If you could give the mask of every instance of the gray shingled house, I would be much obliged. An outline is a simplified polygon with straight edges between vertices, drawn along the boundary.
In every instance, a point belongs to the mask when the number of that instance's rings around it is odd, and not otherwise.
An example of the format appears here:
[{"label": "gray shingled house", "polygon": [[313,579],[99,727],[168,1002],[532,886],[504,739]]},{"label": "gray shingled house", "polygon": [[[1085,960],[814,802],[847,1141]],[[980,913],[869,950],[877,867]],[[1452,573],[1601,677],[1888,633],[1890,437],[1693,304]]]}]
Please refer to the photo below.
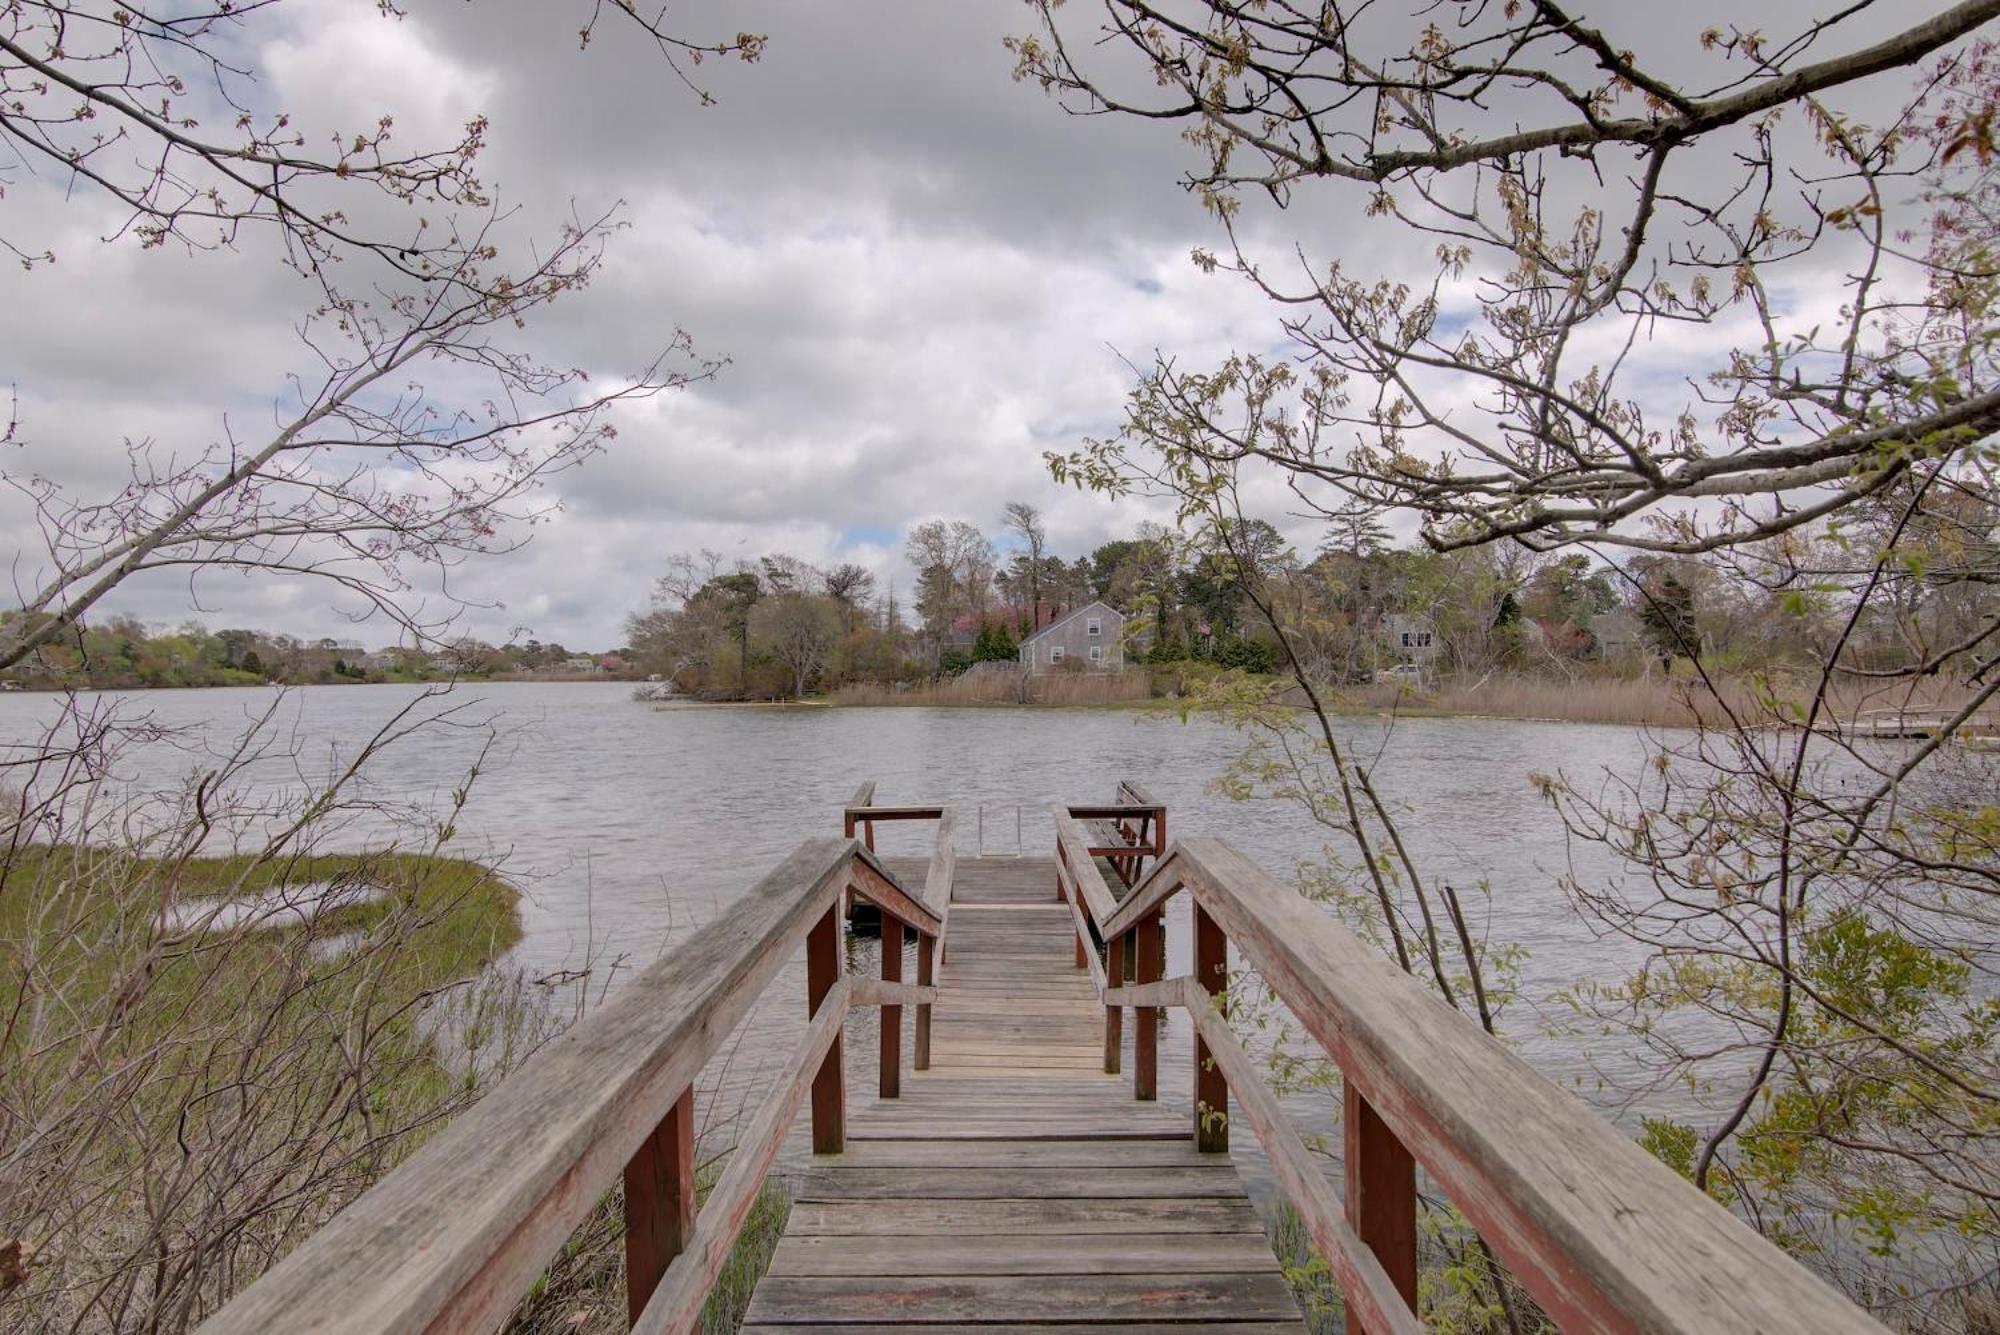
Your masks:
[{"label": "gray shingled house", "polygon": [[1032,672],[1046,672],[1060,668],[1065,661],[1077,661],[1094,670],[1120,670],[1124,667],[1123,646],[1124,615],[1102,601],[1094,601],[1057,618],[1022,641],[1019,648],[1020,662]]}]

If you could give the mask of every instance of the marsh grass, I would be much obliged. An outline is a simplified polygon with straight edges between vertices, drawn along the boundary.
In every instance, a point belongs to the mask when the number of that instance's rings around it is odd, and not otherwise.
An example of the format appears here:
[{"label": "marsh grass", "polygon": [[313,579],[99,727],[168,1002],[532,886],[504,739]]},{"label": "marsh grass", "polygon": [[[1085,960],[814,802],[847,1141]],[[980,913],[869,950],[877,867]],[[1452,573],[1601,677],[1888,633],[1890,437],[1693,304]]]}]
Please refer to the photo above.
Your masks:
[{"label": "marsh grass", "polygon": [[[26,1261],[0,1283],[0,1330],[181,1329],[198,1322],[391,1168],[552,1030],[543,1000],[518,980],[484,968],[520,938],[516,892],[487,869],[456,858],[403,852],[275,857],[152,856],[104,846],[0,844],[0,1239]],[[245,900],[285,907],[246,915],[226,911]]]},{"label": "marsh grass", "polygon": [[[1499,1335],[1549,1335],[1555,1328],[1523,1289],[1494,1265],[1461,1215],[1448,1207],[1440,1209],[1425,1201],[1419,1208],[1417,1306],[1428,1330]],[[1311,1335],[1345,1335],[1345,1301],[1330,1266],[1318,1252],[1299,1213],[1288,1203],[1278,1201],[1267,1223],[1267,1236],[1283,1271],[1283,1277]]]},{"label": "marsh grass", "polygon": [[[512,1335],[617,1335],[627,1329],[624,1278],[623,1187],[607,1193],[517,1307],[505,1328]],[[785,1189],[775,1183],[767,1183],[757,1198],[730,1253],[709,1292],[698,1326],[703,1335],[733,1335],[741,1327],[757,1283],[766,1271],[789,1218],[791,1200]],[[711,1162],[698,1173],[697,1187],[704,1202],[720,1175],[722,1164]]]},{"label": "marsh grass", "polygon": [[[1419,689],[1379,683],[1341,687],[1337,704],[1342,711],[1427,716],[1479,716],[1541,721],[1684,728],[1727,728],[1735,720],[1751,727],[1790,723],[1801,717],[1813,683],[1783,680],[1762,683],[1738,676],[1713,677],[1713,686],[1693,679],[1683,663],[1681,672],[1641,677],[1582,672],[1571,678],[1521,674],[1488,674],[1477,678],[1448,677]],[[1824,705],[1832,719],[1851,721],[1872,711],[1920,712],[1962,702],[1967,692],[1939,682],[1895,683],[1893,689],[1860,679],[1834,682]]]}]

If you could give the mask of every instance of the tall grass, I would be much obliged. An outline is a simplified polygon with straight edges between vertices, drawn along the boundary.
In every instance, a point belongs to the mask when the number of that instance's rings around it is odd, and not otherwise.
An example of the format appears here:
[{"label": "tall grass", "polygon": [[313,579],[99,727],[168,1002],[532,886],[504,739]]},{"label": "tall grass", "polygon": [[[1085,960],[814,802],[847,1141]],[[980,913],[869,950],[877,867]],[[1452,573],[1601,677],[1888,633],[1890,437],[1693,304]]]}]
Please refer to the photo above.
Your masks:
[{"label": "tall grass", "polygon": [[[619,1335],[627,1329],[624,1261],[623,1186],[609,1192],[573,1234],[513,1313],[505,1329],[512,1335]],[[730,1253],[707,1295],[698,1328],[702,1335],[733,1335],[740,1328],[757,1284],[767,1269],[790,1216],[791,1199],[782,1187],[768,1182],[757,1198]],[[705,1201],[724,1165],[713,1161],[702,1168],[697,1178],[698,1195]]]},{"label": "tall grass", "polygon": [[551,1030],[541,1002],[518,980],[481,972],[520,937],[515,892],[481,867],[457,859],[409,854],[280,857],[141,856],[127,849],[43,844],[0,847],[0,1238],[18,1258],[0,1282],[0,1329],[180,1330],[197,1323],[390,1169]]},{"label": "tall grass", "polygon": [[[1742,677],[1719,676],[1710,684],[1684,675],[1641,678],[1583,673],[1571,678],[1493,672],[1479,677],[1449,677],[1420,689],[1379,683],[1342,688],[1338,703],[1342,709],[1420,715],[1466,715],[1569,722],[1668,727],[1728,727],[1734,721],[1757,726],[1801,720],[1815,683],[1809,680],[1781,681],[1766,687]],[[1920,712],[1953,705],[1965,697],[1964,690],[1936,681],[1894,683],[1893,690],[1862,679],[1836,679],[1827,692],[1822,714],[1830,726],[1878,710]]]},{"label": "tall grass", "polygon": [[1150,676],[1143,668],[1116,672],[1060,672],[1030,675],[1014,671],[975,671],[902,690],[882,683],[857,683],[839,688],[832,695],[833,703],[844,706],[978,706],[1027,705],[1066,707],[1120,704],[1144,701],[1151,697]]}]

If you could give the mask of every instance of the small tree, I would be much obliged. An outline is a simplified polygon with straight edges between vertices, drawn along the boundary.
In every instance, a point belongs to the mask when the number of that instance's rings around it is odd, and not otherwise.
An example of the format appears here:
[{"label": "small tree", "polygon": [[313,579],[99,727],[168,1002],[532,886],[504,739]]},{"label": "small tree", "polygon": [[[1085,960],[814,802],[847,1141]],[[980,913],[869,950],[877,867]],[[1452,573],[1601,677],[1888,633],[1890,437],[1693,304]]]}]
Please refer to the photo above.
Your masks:
[{"label": "small tree", "polygon": [[1019,658],[1019,647],[1012,632],[1002,621],[982,621],[974,641],[971,657],[973,662],[1012,662]]},{"label": "small tree", "polygon": [[841,626],[838,608],[828,597],[789,591],[761,601],[751,615],[757,645],[791,672],[794,698],[802,698],[812,677],[828,663],[831,652],[840,640]]}]

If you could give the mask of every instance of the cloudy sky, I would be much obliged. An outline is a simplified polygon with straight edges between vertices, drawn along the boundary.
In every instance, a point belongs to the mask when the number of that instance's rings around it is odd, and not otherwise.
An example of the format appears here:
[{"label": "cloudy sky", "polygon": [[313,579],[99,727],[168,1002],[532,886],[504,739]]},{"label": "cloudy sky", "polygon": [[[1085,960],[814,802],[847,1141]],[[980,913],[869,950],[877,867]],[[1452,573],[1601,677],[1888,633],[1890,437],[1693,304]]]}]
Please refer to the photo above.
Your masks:
[{"label": "cloudy sky", "polygon": [[[492,121],[483,175],[532,220],[623,202],[626,221],[602,278],[540,319],[527,337],[552,360],[613,378],[641,364],[680,327],[729,366],[712,382],[627,413],[615,449],[557,482],[561,511],[523,550],[457,572],[471,631],[496,640],[517,632],[586,648],[612,645],[669,552],[710,546],[732,556],[784,549],[819,564],[855,560],[907,589],[902,535],[926,518],[964,519],[998,534],[1002,504],[1019,498],[1044,508],[1054,551],[1072,557],[1160,512],[1055,487],[1041,455],[1115,428],[1132,373],[1159,348],[1201,365],[1227,349],[1275,346],[1273,317],[1237,280],[1200,274],[1188,253],[1218,237],[1178,180],[1190,157],[1171,129],[1126,120],[1070,117],[1032,85],[1014,83],[1003,36],[1028,30],[1032,15],[1018,3],[715,1],[676,10],[689,34],[766,33],[766,58],[693,70],[717,101],[703,108],[632,33],[607,21],[587,52],[575,40],[585,7],[551,0],[411,0],[400,20],[357,0],[296,0],[244,30],[245,59],[260,72],[258,98],[314,126],[357,126],[391,110],[404,145],[444,141],[473,113]],[[12,243],[56,251],[55,264],[0,272],[0,383],[16,392],[23,437],[0,468],[54,478],[84,497],[116,490],[131,442],[187,454],[271,417],[288,373],[306,364],[292,328],[311,293],[256,252],[187,254],[104,240],[120,217],[101,200],[0,157],[0,218]],[[335,591],[307,580],[135,580],[109,607],[159,624],[185,619],[386,641],[388,626],[347,627]],[[1282,220],[1282,234],[1391,272],[1413,239],[1362,219],[1352,192],[1326,191]],[[20,587],[44,562],[24,503],[0,496],[0,551]],[[1696,59],[1698,5],[1636,32],[1660,64]],[[1273,484],[1253,499],[1303,543],[1316,541]]]}]

